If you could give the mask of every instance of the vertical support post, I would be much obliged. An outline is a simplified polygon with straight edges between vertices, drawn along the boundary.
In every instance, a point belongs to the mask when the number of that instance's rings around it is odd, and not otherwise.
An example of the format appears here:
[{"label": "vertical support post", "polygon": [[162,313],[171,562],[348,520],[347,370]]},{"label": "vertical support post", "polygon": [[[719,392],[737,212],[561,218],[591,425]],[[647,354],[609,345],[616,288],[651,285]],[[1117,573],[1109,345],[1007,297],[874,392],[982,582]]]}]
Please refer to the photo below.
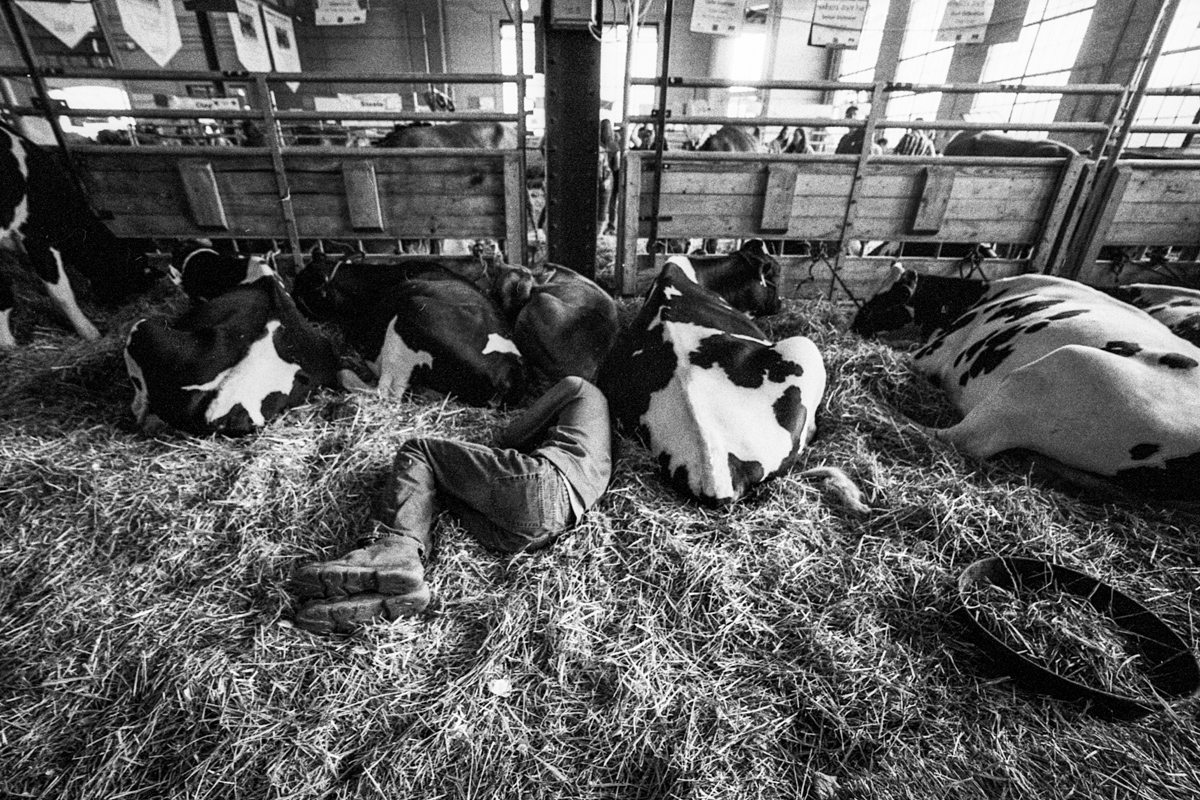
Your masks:
[{"label": "vertical support post", "polygon": [[[639,31],[640,0],[631,0],[629,23],[627,27],[627,36],[622,94],[622,113],[619,138],[620,185],[615,181],[611,191],[619,192],[617,204],[616,247],[614,266],[615,281],[618,293],[632,294],[633,278],[627,278],[627,262],[632,261],[628,274],[636,277],[636,242],[638,229],[636,212],[629,223],[628,205],[631,201],[635,210],[640,203],[640,162],[638,162],[638,181],[632,201],[629,190],[631,184],[628,179],[630,166],[629,151],[629,128],[632,64]],[[632,237],[633,247],[626,247],[627,237]]]},{"label": "vertical support post", "polygon": [[263,121],[266,138],[270,149],[277,187],[281,212],[284,220],[285,228],[296,271],[303,267],[302,254],[294,210],[282,154],[282,138],[275,114],[274,95],[270,92],[265,75],[255,74],[255,84],[259,95],[262,99]]},{"label": "vertical support post", "polygon": [[874,141],[876,123],[883,115],[883,105],[882,100],[885,84],[877,81],[872,89],[871,110],[866,121],[862,145],[856,165],[847,202],[837,252],[835,257],[830,287],[831,299],[834,280],[838,279],[843,263],[846,243],[848,238],[852,237],[856,218],[858,197],[866,171],[866,167]]},{"label": "vertical support post", "polygon": [[[199,35],[206,60],[207,68],[212,71],[217,72],[221,71],[219,56],[211,23],[207,12],[198,10],[195,13]],[[223,80],[214,80],[214,87],[219,95],[224,96],[225,90]]]},{"label": "vertical support post", "polygon": [[[527,138],[526,87],[524,25],[524,12],[520,0],[514,0],[515,10],[515,42],[517,62],[516,79],[517,109],[517,142],[522,198],[516,204],[515,215],[520,233],[516,240],[507,242],[508,256],[523,265],[528,264],[528,249],[526,205],[525,199],[528,195],[526,142]],[[593,253],[589,263],[594,265],[595,258],[593,244]],[[591,239],[595,241],[594,231]]]},{"label": "vertical support post", "polygon": [[560,27],[553,25],[553,14],[546,14],[547,28],[545,37],[546,57],[546,172],[548,260],[572,268],[589,277],[594,276],[597,234],[597,184],[599,173],[600,43],[588,28]]},{"label": "vertical support post", "polygon": [[654,242],[658,237],[658,223],[663,165],[663,155],[665,143],[665,121],[668,91],[674,1],[666,0],[663,27],[663,50],[661,70],[659,76],[659,94],[657,102],[655,128],[656,137],[655,146],[655,157],[652,167],[655,173],[654,191],[652,197],[649,239]]}]

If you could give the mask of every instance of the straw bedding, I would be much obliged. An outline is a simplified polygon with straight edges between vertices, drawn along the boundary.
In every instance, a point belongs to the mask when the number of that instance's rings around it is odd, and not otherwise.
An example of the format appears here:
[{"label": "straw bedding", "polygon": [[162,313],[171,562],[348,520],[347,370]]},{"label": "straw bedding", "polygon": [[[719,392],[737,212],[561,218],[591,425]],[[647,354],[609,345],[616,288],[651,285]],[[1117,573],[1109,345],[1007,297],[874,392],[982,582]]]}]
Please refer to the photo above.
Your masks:
[{"label": "straw bedding", "polygon": [[[659,480],[644,450],[624,440],[612,488],[576,532],[543,553],[506,558],[486,552],[449,520],[442,521],[429,574],[440,608],[426,618],[374,626],[352,637],[314,637],[292,627],[286,579],[295,564],[339,554],[367,524],[397,444],[413,434],[485,440],[507,415],[438,399],[324,395],[246,440],[144,437],[133,430],[120,347],[137,315],[176,303],[165,291],[99,321],[109,337],[87,344],[58,327],[34,327],[32,311],[16,320],[22,350],[0,356],[0,796],[52,798],[1098,798],[1192,798],[1200,795],[1200,729],[1194,702],[1132,724],[1098,722],[1077,707],[1025,694],[992,672],[949,614],[956,574],[978,557],[996,554],[1051,558],[1110,582],[1147,603],[1192,641],[1200,598],[1200,522],[1188,515],[1073,497],[1028,476],[1018,460],[974,465],[910,424],[947,425],[955,414],[908,366],[903,352],[847,334],[847,310],[825,303],[792,301],[770,327],[772,337],[807,333],[825,353],[831,381],[816,440],[795,470],[732,508],[711,510],[686,504]],[[794,473],[823,463],[843,467],[867,490],[876,512],[866,519],[849,513]]]}]

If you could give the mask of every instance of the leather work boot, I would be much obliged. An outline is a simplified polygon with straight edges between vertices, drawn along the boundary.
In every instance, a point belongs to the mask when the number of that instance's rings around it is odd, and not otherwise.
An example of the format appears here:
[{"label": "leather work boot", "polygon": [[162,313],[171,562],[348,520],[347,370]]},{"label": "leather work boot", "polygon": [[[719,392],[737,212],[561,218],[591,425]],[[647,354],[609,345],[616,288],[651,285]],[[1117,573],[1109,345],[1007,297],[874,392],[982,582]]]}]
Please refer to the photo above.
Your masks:
[{"label": "leather work boot", "polygon": [[301,628],[322,632],[333,630],[347,632],[372,619],[385,618],[390,620],[419,613],[429,605],[431,595],[424,578],[420,543],[406,536],[392,534],[375,539],[337,559],[306,565],[296,570],[292,577],[291,590],[300,597],[313,600],[305,604],[297,614],[296,622]]}]

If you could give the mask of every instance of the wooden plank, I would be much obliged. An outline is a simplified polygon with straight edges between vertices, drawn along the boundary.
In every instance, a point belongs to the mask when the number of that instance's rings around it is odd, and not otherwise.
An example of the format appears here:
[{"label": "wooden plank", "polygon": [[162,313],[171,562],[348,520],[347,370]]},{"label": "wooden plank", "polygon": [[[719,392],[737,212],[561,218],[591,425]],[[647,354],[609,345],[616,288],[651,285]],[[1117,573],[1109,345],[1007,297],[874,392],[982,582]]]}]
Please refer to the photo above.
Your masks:
[{"label": "wooden plank", "polygon": [[[645,225],[646,234],[640,234],[639,215],[643,197],[642,192],[643,174],[641,153],[628,152],[620,174],[623,182],[621,201],[619,207],[623,213],[619,221],[618,246],[621,250],[617,265],[618,274],[614,276],[617,287],[623,296],[637,293],[637,236],[649,234],[649,222]],[[650,198],[646,195],[647,214],[651,213],[649,209]]]},{"label": "wooden plank", "polygon": [[798,169],[797,164],[771,164],[768,169],[768,178],[763,203],[763,209],[760,224],[760,232],[787,232],[792,213]]},{"label": "wooden plank", "polygon": [[[372,159],[378,174],[422,174],[437,173],[468,174],[503,174],[505,156],[498,150],[493,157],[474,157],[446,155],[436,158],[418,158]],[[285,151],[283,158],[287,172],[338,173],[342,160],[359,160],[370,157],[370,152],[349,150],[345,159],[323,159],[311,157],[290,155]]]},{"label": "wooden plank", "polygon": [[1105,234],[1105,244],[1118,245],[1137,245],[1160,246],[1200,244],[1200,228],[1195,220],[1189,221],[1174,220],[1160,223],[1146,222],[1112,223]]},{"label": "wooden plank", "polygon": [[[1100,250],[1108,241],[1108,229],[1121,203],[1126,189],[1133,175],[1133,169],[1127,166],[1117,165],[1108,186],[1099,188],[1103,193],[1103,206],[1090,233],[1090,237],[1079,261],[1082,270],[1089,270],[1096,261]],[[1078,280],[1085,280],[1081,270]]]},{"label": "wooden plank", "polygon": [[1074,156],[1063,170],[1050,210],[1042,227],[1031,264],[1031,271],[1038,273],[1048,273],[1053,268],[1052,259],[1057,257],[1057,248],[1065,247],[1069,240],[1067,215],[1080,183],[1086,159],[1080,156]]},{"label": "wooden plank", "polygon": [[524,264],[527,260],[526,255],[527,244],[524,228],[524,214],[526,185],[518,154],[514,152],[506,155],[504,163],[504,194],[503,199],[505,252],[510,263]]},{"label": "wooden plank", "polygon": [[1165,222],[1196,225],[1200,224],[1200,203],[1132,203],[1122,202],[1113,217],[1112,224],[1164,223]]},{"label": "wooden plank", "polygon": [[343,162],[342,167],[344,188],[351,227],[356,230],[383,230],[383,219],[374,169],[371,162],[363,160],[355,162]]},{"label": "wooden plank", "polygon": [[911,233],[934,233],[940,230],[945,217],[951,193],[954,187],[955,177],[953,170],[939,167],[923,167],[916,182],[917,198],[913,211],[913,215],[908,227]]},{"label": "wooden plank", "polygon": [[1200,172],[1193,170],[1183,170],[1172,172],[1161,170],[1134,169],[1123,202],[1132,203],[1186,202],[1195,203],[1200,202]]},{"label": "wooden plank", "polygon": [[178,164],[179,173],[182,180],[192,218],[199,227],[207,229],[229,230],[229,225],[211,164],[207,162],[183,161]]}]

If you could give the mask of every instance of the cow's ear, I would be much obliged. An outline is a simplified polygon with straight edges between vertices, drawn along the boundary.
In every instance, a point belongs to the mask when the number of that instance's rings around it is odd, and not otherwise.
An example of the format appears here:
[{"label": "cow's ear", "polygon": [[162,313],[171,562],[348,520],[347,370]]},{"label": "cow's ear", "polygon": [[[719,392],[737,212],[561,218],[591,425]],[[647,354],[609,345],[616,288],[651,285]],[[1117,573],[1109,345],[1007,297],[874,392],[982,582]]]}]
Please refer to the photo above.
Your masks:
[{"label": "cow's ear", "polygon": [[764,239],[750,239],[745,242],[742,247],[743,252],[767,256]]}]

